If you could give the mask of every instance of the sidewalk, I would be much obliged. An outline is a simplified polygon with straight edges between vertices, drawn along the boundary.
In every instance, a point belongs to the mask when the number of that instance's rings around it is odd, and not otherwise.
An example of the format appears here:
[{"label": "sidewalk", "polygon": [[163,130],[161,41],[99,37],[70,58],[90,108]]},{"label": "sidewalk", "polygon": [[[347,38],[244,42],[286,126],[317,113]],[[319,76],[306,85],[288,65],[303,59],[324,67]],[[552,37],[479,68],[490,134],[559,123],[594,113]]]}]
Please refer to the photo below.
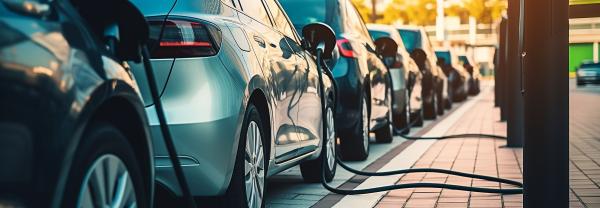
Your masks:
[{"label": "sidewalk", "polygon": [[[600,207],[600,88],[586,88],[582,89],[572,89],[570,96],[570,207]],[[522,148],[504,148],[505,141],[496,139],[466,139],[437,140],[413,166],[422,168],[427,167],[442,168],[513,179],[522,181]],[[379,202],[377,207],[522,207],[523,195],[503,195],[456,191],[443,189],[427,188],[400,190],[388,192]],[[499,122],[499,109],[493,107],[493,94],[488,94],[476,104],[460,120],[464,122],[457,122],[446,134],[471,133],[488,133],[502,135],[506,135],[506,123]],[[510,187],[496,183],[439,174],[409,174],[402,177],[397,183],[426,182],[431,182],[496,188],[501,187]]]},{"label": "sidewalk", "polygon": [[[522,181],[522,148],[504,148],[506,141],[498,139],[478,138],[465,138],[463,139],[453,139],[436,141],[414,165],[415,168],[440,168],[512,179]],[[397,190],[387,193],[379,202],[377,207],[514,207],[522,207],[522,195],[504,195],[458,191],[435,188],[418,188],[416,189]],[[506,123],[499,122],[499,110],[493,107],[493,93],[487,93],[483,98],[473,105],[471,109],[461,117],[459,122],[455,123],[445,134],[476,133],[506,135]],[[405,174],[397,183],[431,182],[494,188],[500,188],[501,184],[497,183],[435,173]],[[502,185],[502,187],[511,187]]]}]

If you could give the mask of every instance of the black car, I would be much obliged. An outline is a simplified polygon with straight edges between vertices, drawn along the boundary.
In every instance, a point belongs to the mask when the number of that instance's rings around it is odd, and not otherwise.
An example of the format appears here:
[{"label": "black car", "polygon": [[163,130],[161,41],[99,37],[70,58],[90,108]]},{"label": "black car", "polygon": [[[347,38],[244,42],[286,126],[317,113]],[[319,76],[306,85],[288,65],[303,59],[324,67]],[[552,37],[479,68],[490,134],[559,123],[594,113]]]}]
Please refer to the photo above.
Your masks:
[{"label": "black car", "polygon": [[585,63],[581,64],[579,68],[577,69],[576,78],[576,82],[578,86],[583,86],[587,84],[600,84],[600,62],[594,62],[596,63],[590,62],[592,63]]},{"label": "black car", "polygon": [[[141,14],[125,1],[80,2],[57,0],[44,3],[40,1],[0,1],[0,191],[0,207],[89,207],[93,206],[152,207],[153,182],[154,178],[151,140],[147,128],[147,121],[135,81],[123,62],[135,59],[139,60],[139,34],[144,34],[144,22],[135,22],[141,18]],[[101,39],[106,31],[117,31],[121,40],[108,48]],[[111,14],[105,13],[110,9],[117,12]],[[140,18],[130,18],[138,14]]]},{"label": "black car", "polygon": [[447,90],[449,84],[446,77],[441,68],[437,66],[437,59],[432,45],[423,28],[407,26],[401,26],[397,28],[407,49],[423,74],[423,96],[423,116],[427,119],[435,119],[437,115],[441,115],[444,113],[444,109],[450,109],[452,102],[448,97]]},{"label": "black car", "polygon": [[447,49],[440,49],[435,51],[438,60],[438,64],[442,69],[444,73],[448,78],[448,94],[452,102],[459,102],[463,101],[468,97],[469,81],[470,76],[468,72],[460,65],[459,60],[454,51]]},{"label": "black car", "polygon": [[469,95],[477,95],[480,91],[480,84],[481,76],[480,69],[477,63],[475,63],[471,57],[467,55],[459,55],[458,57],[460,62],[465,70],[469,73],[468,86],[468,91]]},{"label": "black car", "polygon": [[368,157],[369,147],[369,132],[373,131],[376,135],[376,140],[383,141],[388,140],[393,136],[392,101],[392,85],[390,76],[387,68],[376,53],[374,44],[363,21],[355,8],[349,0],[282,0],[280,1],[296,28],[303,28],[303,26],[313,22],[323,22],[327,24],[335,31],[337,38],[337,57],[330,61],[334,66],[332,70],[338,89],[338,96],[336,110],[336,130],[341,138],[340,145],[342,158],[349,160],[363,160]]}]

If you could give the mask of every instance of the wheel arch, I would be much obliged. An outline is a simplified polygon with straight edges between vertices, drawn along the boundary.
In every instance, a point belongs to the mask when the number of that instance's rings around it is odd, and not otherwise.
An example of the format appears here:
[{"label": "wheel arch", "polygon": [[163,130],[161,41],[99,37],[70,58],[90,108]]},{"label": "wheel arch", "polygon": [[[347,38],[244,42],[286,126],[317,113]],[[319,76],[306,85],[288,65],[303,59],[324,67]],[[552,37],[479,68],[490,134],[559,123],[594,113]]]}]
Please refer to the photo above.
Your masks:
[{"label": "wheel arch", "polygon": [[[133,147],[137,162],[140,164],[141,171],[145,178],[146,183],[143,185],[148,185],[147,190],[153,190],[154,172],[153,156],[152,144],[150,140],[150,135],[146,127],[148,125],[144,115],[140,115],[134,104],[126,98],[119,96],[113,96],[100,105],[92,114],[87,124],[86,128],[97,122],[108,122],[119,130],[127,139],[130,145]],[[155,193],[151,192],[151,197]]]},{"label": "wheel arch", "polygon": [[259,112],[261,119],[262,125],[264,126],[265,130],[265,143],[268,144],[267,151],[265,155],[270,155],[273,149],[273,143],[271,123],[271,117],[267,97],[264,92],[260,89],[254,89],[250,95],[248,106],[253,103]]}]

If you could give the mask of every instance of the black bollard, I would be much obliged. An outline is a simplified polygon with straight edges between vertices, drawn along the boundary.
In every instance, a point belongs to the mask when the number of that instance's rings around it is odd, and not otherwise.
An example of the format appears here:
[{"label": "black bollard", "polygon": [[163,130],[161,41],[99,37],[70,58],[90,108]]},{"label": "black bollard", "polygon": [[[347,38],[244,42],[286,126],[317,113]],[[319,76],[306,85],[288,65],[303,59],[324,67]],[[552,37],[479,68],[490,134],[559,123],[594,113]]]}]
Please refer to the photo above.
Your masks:
[{"label": "black bollard", "polygon": [[520,0],[508,0],[508,7],[507,38],[507,64],[505,68],[506,70],[506,92],[507,128],[507,147],[523,147],[524,127],[524,104],[522,94],[522,77],[521,54],[522,36],[520,32],[520,26],[522,22]]},{"label": "black bollard", "polygon": [[523,152],[524,160],[524,207],[569,207],[569,144],[568,111],[569,107],[568,48],[568,6],[569,0],[525,0],[524,11],[525,26],[524,31],[524,50],[526,54],[524,61],[525,147]]},{"label": "black bollard", "polygon": [[498,56],[497,75],[496,73],[497,79],[496,84],[497,92],[496,97],[498,101],[498,105],[500,108],[500,121],[506,121],[507,114],[506,103],[506,91],[507,86],[506,81],[507,83],[506,76],[506,69],[507,59],[506,61],[507,53],[506,55],[507,49],[507,18],[503,17],[500,23],[499,35]]}]

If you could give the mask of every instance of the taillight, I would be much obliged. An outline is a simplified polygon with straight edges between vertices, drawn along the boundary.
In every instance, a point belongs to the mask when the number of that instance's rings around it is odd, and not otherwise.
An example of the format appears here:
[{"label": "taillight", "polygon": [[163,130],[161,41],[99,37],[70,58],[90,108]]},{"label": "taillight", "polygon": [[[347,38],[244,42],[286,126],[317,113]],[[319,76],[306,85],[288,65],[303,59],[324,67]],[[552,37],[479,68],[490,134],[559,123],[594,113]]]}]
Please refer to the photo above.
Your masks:
[{"label": "taillight", "polygon": [[216,55],[219,50],[221,42],[221,32],[217,27],[210,24],[199,21],[180,19],[167,19],[166,21],[162,21],[162,19],[148,21],[150,26],[151,56],[153,58],[175,58],[198,57],[204,57]]},{"label": "taillight", "polygon": [[403,59],[402,55],[398,54],[397,53],[395,61],[390,68],[403,68]]},{"label": "taillight", "polygon": [[341,56],[346,57],[352,58],[356,57],[351,45],[348,39],[340,39],[338,40],[337,41],[337,45],[339,49],[340,53]]}]

